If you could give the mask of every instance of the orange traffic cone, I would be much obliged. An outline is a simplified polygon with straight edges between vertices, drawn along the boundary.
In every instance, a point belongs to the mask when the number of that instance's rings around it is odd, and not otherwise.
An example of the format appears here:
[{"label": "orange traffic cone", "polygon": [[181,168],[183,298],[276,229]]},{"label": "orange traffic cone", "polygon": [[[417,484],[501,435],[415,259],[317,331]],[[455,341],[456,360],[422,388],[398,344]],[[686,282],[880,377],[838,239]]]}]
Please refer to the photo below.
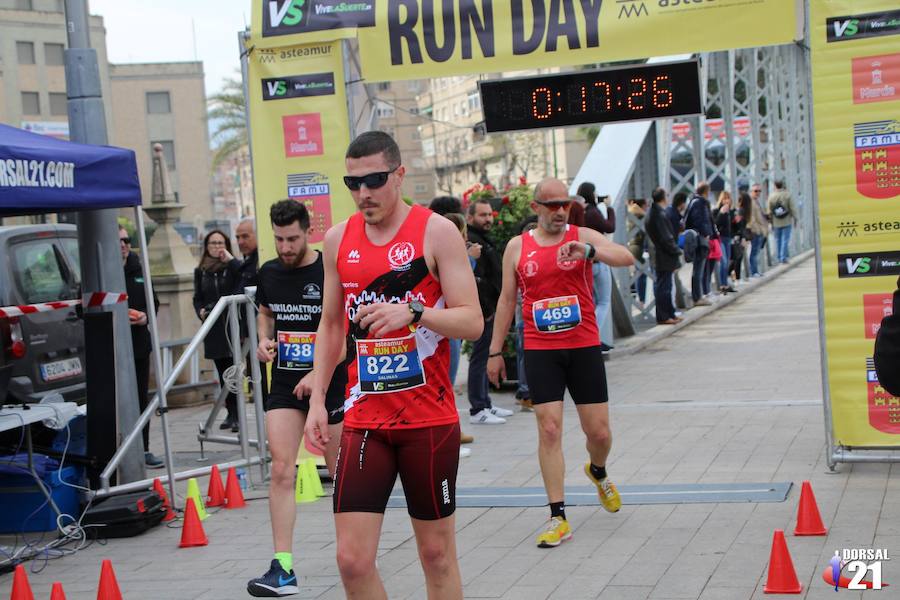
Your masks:
[{"label": "orange traffic cone", "polygon": [[769,563],[767,580],[764,589],[764,593],[787,594],[801,594],[802,587],[798,580],[786,543],[783,530],[775,530],[773,540]]},{"label": "orange traffic cone", "polygon": [[225,495],[219,470],[217,465],[213,465],[210,472],[210,477],[206,505],[208,507],[224,506],[225,502]]},{"label": "orange traffic cone", "polygon": [[183,548],[208,545],[208,539],[203,529],[193,498],[187,498],[185,506],[184,521],[182,531],[182,535],[179,547]]},{"label": "orange traffic cone", "polygon": [[122,595],[117,582],[110,560],[104,559],[102,562],[100,579],[99,584],[99,588],[97,594],[97,600],[122,600]]},{"label": "orange traffic cone", "polygon": [[232,467],[228,469],[225,496],[225,509],[234,509],[246,507],[246,503],[243,497],[239,482],[237,478],[235,467]]},{"label": "orange traffic cone", "polygon": [[800,496],[797,524],[793,534],[797,536],[810,536],[827,535],[827,530],[822,521],[811,485],[809,481],[803,481]]},{"label": "orange traffic cone", "polygon": [[30,586],[24,566],[20,564],[15,569],[11,595],[10,600],[34,600],[34,596]]},{"label": "orange traffic cone", "polygon": [[54,582],[52,588],[50,600],[67,600],[61,582]]},{"label": "orange traffic cone", "polygon": [[177,518],[177,516],[172,508],[172,506],[161,482],[158,478],[155,478],[153,484],[153,490],[162,498],[164,507],[167,511],[163,521],[168,522]]}]

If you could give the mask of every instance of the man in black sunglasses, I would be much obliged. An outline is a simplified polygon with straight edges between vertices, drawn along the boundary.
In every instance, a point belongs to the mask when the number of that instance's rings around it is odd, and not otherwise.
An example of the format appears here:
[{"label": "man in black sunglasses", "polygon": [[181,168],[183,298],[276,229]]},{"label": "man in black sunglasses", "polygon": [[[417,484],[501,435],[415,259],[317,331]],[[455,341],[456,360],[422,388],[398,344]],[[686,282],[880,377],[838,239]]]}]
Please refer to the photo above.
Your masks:
[{"label": "man in black sunglasses", "polygon": [[460,440],[459,419],[449,375],[449,339],[478,339],[484,327],[476,286],[463,239],[452,222],[419,205],[409,206],[402,199],[401,186],[405,171],[395,141],[383,132],[366,132],[355,139],[346,152],[347,185],[360,212],[326,232],[324,247],[324,300],[314,357],[316,366],[305,432],[312,444],[323,449],[329,438],[324,394],[334,370],[346,346],[348,378],[344,423],[335,475],[334,505],[338,564],[348,598],[382,599],[387,598],[375,561],[384,513],[396,476],[400,475],[420,554],[429,599],[462,599],[462,589],[455,544],[455,489]]}]

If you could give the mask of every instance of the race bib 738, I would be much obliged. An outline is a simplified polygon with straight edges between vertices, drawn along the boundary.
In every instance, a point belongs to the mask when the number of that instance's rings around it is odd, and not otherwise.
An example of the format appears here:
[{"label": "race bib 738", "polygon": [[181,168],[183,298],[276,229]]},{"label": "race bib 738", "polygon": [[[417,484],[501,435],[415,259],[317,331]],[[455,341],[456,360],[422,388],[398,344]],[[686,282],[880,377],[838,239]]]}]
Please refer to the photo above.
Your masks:
[{"label": "race bib 738", "polygon": [[291,370],[302,370],[307,371],[313,369],[313,360],[316,332],[302,332],[280,331],[277,334],[278,357],[277,368]]}]

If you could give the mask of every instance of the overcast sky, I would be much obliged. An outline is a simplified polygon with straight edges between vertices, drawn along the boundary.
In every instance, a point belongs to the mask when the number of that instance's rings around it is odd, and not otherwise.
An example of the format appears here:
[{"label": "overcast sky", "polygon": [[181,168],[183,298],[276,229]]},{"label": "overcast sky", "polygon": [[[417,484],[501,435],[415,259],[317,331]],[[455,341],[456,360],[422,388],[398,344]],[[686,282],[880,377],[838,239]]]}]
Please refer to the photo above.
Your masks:
[{"label": "overcast sky", "polygon": [[89,0],[90,13],[104,16],[109,62],[116,63],[187,61],[203,60],[207,95],[217,91],[223,79],[234,74],[239,68],[237,32],[250,23],[250,0]]}]

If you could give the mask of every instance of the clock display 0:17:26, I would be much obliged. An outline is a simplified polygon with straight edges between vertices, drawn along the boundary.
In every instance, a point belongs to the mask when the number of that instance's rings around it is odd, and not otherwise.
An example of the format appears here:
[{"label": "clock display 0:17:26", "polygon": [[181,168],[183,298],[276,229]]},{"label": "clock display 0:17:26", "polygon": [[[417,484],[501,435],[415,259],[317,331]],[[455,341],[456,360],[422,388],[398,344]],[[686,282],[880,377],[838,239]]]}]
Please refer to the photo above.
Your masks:
[{"label": "clock display 0:17:26", "polygon": [[484,108],[486,129],[490,132],[657,118],[700,113],[699,75],[696,60],[682,63],[652,65],[505,80],[481,82],[482,104]]}]

